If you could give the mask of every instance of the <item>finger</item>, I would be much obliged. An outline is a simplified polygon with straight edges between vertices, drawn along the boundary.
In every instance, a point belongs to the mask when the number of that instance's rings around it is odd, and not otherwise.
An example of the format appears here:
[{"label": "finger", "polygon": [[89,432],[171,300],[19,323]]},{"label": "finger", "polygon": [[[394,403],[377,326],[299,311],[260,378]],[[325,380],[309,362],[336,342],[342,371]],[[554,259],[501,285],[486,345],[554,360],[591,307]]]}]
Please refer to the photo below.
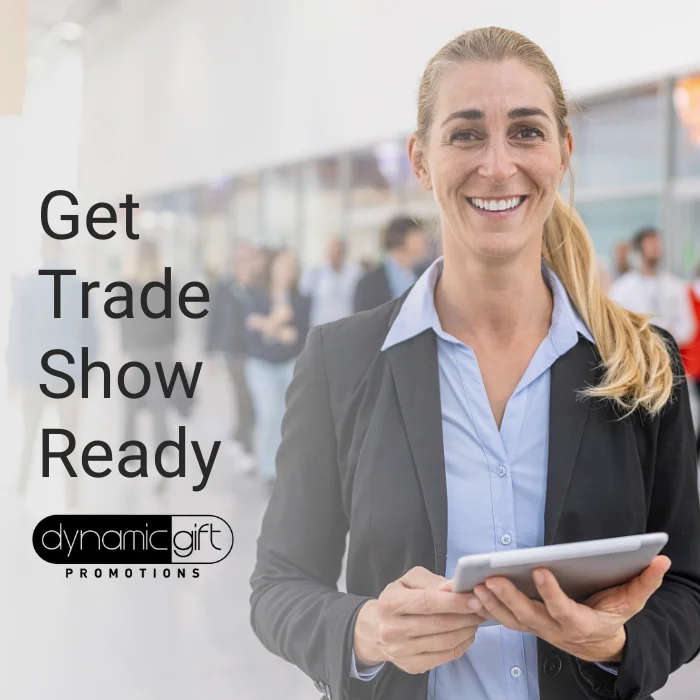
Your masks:
[{"label": "finger", "polygon": [[564,623],[569,620],[576,610],[577,603],[567,596],[561,588],[555,576],[549,571],[545,569],[539,569],[533,572],[533,579],[539,594],[550,616],[560,624]]},{"label": "finger", "polygon": [[[467,597],[467,602],[468,606],[473,610],[471,611],[478,613],[482,608],[482,607],[477,597],[472,593],[460,593],[460,595]],[[446,580],[439,586],[437,590],[442,591],[452,592],[453,588],[453,580]]]},{"label": "finger", "polygon": [[476,627],[468,627],[448,632],[425,636],[419,638],[411,641],[410,643],[415,653],[449,652],[475,637]]},{"label": "finger", "polygon": [[423,673],[443,664],[452,662],[462,657],[467,651],[473,642],[473,637],[457,647],[444,652],[435,652],[419,654],[411,657],[403,661],[396,661],[395,664],[410,674],[416,674]]},{"label": "finger", "polygon": [[459,594],[431,589],[423,589],[421,590],[403,590],[400,595],[396,595],[396,605],[393,611],[397,614],[410,615],[429,615],[451,613],[465,615],[480,611],[482,606],[473,594]]},{"label": "finger", "polygon": [[526,596],[509,580],[501,577],[496,577],[487,580],[486,587],[510,612],[518,621],[521,625],[538,632],[543,632],[551,627],[555,623],[549,615],[543,603],[531,600]]},{"label": "finger", "polygon": [[495,596],[484,586],[475,586],[474,591],[491,619],[510,629],[523,632],[529,631],[499,599]]},{"label": "finger", "polygon": [[461,615],[457,614],[442,614],[438,615],[412,615],[400,616],[394,627],[401,636],[408,638],[414,638],[469,628],[475,628],[484,622],[486,618],[478,614]]},{"label": "finger", "polygon": [[638,576],[630,581],[627,585],[627,590],[628,598],[633,609],[636,612],[640,611],[645,605],[650,596],[659,588],[663,581],[664,576],[670,567],[671,563],[670,559],[665,556],[657,556],[645,570]]}]

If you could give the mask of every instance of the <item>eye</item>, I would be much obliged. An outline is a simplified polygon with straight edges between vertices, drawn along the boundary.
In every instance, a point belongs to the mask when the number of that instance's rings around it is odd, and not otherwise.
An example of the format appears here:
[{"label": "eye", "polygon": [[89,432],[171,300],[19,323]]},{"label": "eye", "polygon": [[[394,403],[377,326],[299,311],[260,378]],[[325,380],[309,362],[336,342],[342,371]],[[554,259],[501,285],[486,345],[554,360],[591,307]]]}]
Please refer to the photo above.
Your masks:
[{"label": "eye", "polygon": [[452,135],[451,140],[453,142],[455,141],[470,142],[478,140],[478,136],[473,131],[463,130],[459,131]]},{"label": "eye", "polygon": [[540,129],[530,126],[526,126],[519,129],[516,134],[519,140],[531,140],[539,138],[545,138],[543,133]]}]

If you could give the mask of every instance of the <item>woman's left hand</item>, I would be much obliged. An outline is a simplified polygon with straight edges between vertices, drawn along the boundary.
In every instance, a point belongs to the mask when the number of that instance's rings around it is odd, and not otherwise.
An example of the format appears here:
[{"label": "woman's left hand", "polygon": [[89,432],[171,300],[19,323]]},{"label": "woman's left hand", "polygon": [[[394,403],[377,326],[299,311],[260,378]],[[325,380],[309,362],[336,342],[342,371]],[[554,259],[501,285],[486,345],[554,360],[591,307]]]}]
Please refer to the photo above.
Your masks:
[{"label": "woman's left hand", "polygon": [[626,584],[607,589],[594,595],[583,604],[576,603],[563,592],[553,574],[543,568],[532,573],[542,602],[529,599],[508,580],[502,577],[491,578],[483,585],[475,587],[474,592],[483,605],[490,618],[513,630],[533,634],[554,646],[584,661],[603,663],[620,661],[626,640],[625,623],[644,608],[649,597],[659,588],[671,562],[666,556],[657,556],[641,574]]}]

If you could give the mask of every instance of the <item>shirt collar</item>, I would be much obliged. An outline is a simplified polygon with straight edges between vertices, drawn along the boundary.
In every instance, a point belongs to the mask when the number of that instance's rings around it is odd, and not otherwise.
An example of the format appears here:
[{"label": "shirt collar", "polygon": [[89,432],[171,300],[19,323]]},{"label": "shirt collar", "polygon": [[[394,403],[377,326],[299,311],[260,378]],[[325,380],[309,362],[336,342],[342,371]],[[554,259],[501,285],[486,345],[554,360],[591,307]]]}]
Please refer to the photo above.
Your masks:
[{"label": "shirt collar", "polygon": [[[434,302],[434,290],[443,268],[443,257],[436,260],[419,278],[407,296],[387,335],[381,350],[386,350],[431,328],[441,337],[452,342],[459,342],[443,330],[436,312]],[[552,320],[549,335],[555,348],[562,353],[577,343],[579,333],[594,343],[591,333],[573,307],[562,283],[554,272],[543,261],[542,265],[543,275],[552,293],[553,299]]]}]

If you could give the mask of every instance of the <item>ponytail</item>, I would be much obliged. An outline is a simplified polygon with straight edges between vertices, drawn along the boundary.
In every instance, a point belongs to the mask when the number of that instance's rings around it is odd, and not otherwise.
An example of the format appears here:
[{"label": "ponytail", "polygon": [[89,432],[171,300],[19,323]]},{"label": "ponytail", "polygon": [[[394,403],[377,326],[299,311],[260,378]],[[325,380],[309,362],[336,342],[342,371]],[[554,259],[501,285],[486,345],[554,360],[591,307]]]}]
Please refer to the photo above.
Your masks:
[{"label": "ponytail", "polygon": [[628,311],[608,298],[601,287],[594,249],[584,224],[577,212],[557,193],[552,211],[545,223],[542,248],[543,258],[562,282],[573,304],[594,338],[604,371],[603,382],[584,391],[585,396],[610,399],[628,414],[641,407],[651,414],[657,414],[671,397],[674,379],[670,355],[662,336],[654,331],[645,316]]}]

